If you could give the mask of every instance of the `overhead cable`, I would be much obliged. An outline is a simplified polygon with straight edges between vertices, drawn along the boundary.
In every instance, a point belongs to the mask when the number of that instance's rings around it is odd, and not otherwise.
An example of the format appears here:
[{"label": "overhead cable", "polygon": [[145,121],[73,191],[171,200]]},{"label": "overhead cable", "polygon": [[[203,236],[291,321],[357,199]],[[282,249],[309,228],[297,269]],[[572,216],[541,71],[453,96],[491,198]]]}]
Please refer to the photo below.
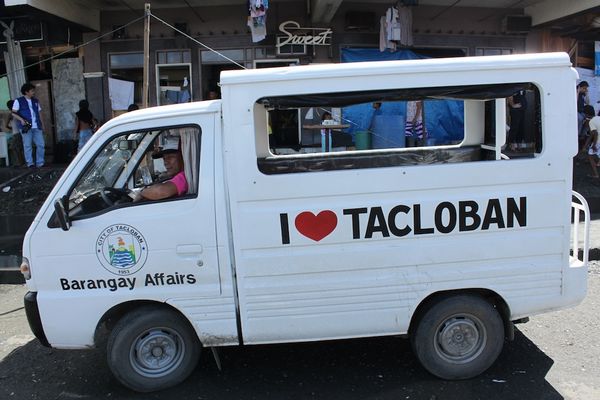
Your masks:
[{"label": "overhead cable", "polygon": [[243,69],[247,69],[246,67],[226,56],[218,51],[213,49],[206,45],[189,35],[185,32],[175,27],[152,13],[150,15],[167,26],[193,41],[198,44],[202,46],[208,50],[215,53],[221,57],[227,60]]}]

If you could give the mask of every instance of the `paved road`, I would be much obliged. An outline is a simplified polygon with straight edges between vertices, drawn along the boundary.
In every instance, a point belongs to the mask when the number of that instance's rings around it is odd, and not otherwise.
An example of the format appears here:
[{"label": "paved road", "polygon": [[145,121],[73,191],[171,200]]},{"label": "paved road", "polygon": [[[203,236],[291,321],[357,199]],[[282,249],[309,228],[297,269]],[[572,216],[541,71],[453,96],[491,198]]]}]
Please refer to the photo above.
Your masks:
[{"label": "paved road", "polygon": [[520,325],[515,341],[507,344],[497,363],[481,377],[461,382],[445,382],[434,378],[422,370],[411,352],[408,341],[400,338],[379,338],[316,343],[225,348],[220,351],[224,370],[219,372],[208,352],[203,353],[203,359],[193,375],[180,386],[163,392],[143,395],[130,392],[115,381],[108,370],[103,352],[99,350],[71,351],[43,348],[30,334],[21,305],[25,288],[19,285],[0,285],[0,399],[190,399],[395,399],[455,400],[476,399],[563,399],[571,400],[600,399],[600,342],[600,264],[592,263],[589,276],[589,293],[585,301],[577,308],[534,317],[528,324]]}]

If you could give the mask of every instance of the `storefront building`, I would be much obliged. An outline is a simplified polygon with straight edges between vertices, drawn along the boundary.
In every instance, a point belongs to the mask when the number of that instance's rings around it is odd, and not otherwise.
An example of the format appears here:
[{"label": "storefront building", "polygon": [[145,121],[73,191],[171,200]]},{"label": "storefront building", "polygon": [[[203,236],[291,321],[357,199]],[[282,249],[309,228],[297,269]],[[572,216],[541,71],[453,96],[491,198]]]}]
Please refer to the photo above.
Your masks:
[{"label": "storefront building", "polygon": [[[495,0],[483,2],[472,0],[406,0],[397,2],[336,0],[278,0],[251,2],[265,7],[266,22],[264,39],[248,27],[248,2],[244,0],[219,1],[205,0],[189,0],[181,2],[151,2],[148,105],[152,106],[177,102],[202,100],[219,95],[219,75],[222,70],[341,62],[346,61],[345,55],[356,49],[370,50],[369,59],[386,59],[391,53],[395,58],[408,51],[421,57],[456,57],[550,51],[569,51],[574,63],[588,63],[590,36],[578,41],[573,35],[572,25],[578,26],[577,35],[592,24],[596,16],[600,1],[563,2],[556,0],[532,0],[517,2],[510,0]],[[102,122],[124,111],[130,101],[142,106],[144,52],[144,0],[102,0],[54,1],[4,0],[4,9],[12,9],[14,14],[52,16],[58,27],[70,26],[78,34],[68,38],[67,43],[77,45],[86,44],[76,51],[62,56],[80,59],[84,91],[72,95],[73,103],[63,104],[61,111],[52,106],[55,116],[70,106],[72,115],[81,96],[87,98],[94,114]],[[394,40],[392,44],[385,44],[381,32],[381,21],[391,7],[405,11],[400,22],[402,40]],[[68,118],[62,125],[55,128],[55,142],[69,122]],[[33,73],[28,69],[28,79]]]},{"label": "storefront building", "polygon": [[[255,43],[247,26],[247,12],[245,4],[188,8],[153,8],[152,13],[209,47],[235,61],[238,65],[209,50],[157,20],[152,18],[150,33],[150,54],[149,105],[159,105],[171,101],[164,95],[172,89],[183,88],[187,76],[192,100],[207,99],[210,92],[218,92],[219,72],[225,69],[270,67],[301,64],[342,62],[342,52],[348,49],[363,48],[380,49],[380,17],[385,16],[390,4],[378,2],[341,2],[333,15],[320,20],[312,17],[305,1],[271,1],[267,13],[267,34],[264,40]],[[397,53],[407,49],[422,56],[439,57],[521,53],[526,51],[528,31],[508,31],[502,28],[502,19],[508,10],[484,8],[429,6],[420,5],[408,7],[412,15],[412,46],[396,45]],[[85,70],[91,72],[89,64],[93,62],[95,71],[104,71],[108,77],[135,82],[135,102],[141,104],[143,59],[143,26],[141,22],[128,27],[109,38],[104,39],[94,51],[85,51]],[[101,32],[107,32],[127,23],[137,15],[133,11],[108,10],[101,12]],[[285,44],[287,38],[301,35],[312,36],[303,41],[317,44]],[[110,113],[110,104],[104,95],[105,113]],[[511,13],[522,13],[522,9],[514,9]],[[104,94],[110,89],[104,84]],[[302,42],[296,38],[291,38],[295,42]]]}]

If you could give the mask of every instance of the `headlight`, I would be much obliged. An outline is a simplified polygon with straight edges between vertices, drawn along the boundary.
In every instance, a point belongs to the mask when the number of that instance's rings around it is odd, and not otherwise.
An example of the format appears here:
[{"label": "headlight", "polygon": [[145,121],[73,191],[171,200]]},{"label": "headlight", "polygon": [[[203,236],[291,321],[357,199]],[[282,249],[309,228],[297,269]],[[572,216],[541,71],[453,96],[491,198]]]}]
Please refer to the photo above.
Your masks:
[{"label": "headlight", "polygon": [[26,257],[22,257],[22,262],[20,266],[20,271],[26,280],[28,280],[31,278],[31,274],[30,265],[28,260]]}]

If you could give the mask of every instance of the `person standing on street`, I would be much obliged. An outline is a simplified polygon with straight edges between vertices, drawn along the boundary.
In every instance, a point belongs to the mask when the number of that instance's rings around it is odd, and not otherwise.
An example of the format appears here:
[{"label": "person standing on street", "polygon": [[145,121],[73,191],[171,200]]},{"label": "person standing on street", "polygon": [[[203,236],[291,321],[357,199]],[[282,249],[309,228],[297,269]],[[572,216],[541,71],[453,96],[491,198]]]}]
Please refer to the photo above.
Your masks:
[{"label": "person standing on street", "polygon": [[426,134],[424,122],[423,100],[414,100],[412,101],[407,101],[406,107],[405,134],[405,139],[406,147],[419,147],[425,145]]},{"label": "person standing on street", "polygon": [[80,151],[93,135],[94,119],[93,115],[89,110],[89,105],[88,101],[84,99],[79,102],[79,110],[76,114],[75,126],[75,130],[74,134],[76,135],[75,139],[78,140],[78,152]]},{"label": "person standing on street", "polygon": [[[44,149],[43,122],[40,115],[41,111],[39,100],[34,97],[35,93],[35,88],[31,83],[26,83],[20,88],[23,95],[14,101],[12,109],[12,115],[17,122],[17,126],[21,134],[24,150],[25,160],[28,168],[44,166]],[[36,148],[36,156],[34,162],[32,152],[32,143]]]},{"label": "person standing on street", "polygon": [[584,122],[586,118],[584,110],[584,106],[589,105],[588,91],[589,85],[587,81],[581,81],[577,86],[577,101],[578,123],[578,136],[582,136],[582,129]]}]

